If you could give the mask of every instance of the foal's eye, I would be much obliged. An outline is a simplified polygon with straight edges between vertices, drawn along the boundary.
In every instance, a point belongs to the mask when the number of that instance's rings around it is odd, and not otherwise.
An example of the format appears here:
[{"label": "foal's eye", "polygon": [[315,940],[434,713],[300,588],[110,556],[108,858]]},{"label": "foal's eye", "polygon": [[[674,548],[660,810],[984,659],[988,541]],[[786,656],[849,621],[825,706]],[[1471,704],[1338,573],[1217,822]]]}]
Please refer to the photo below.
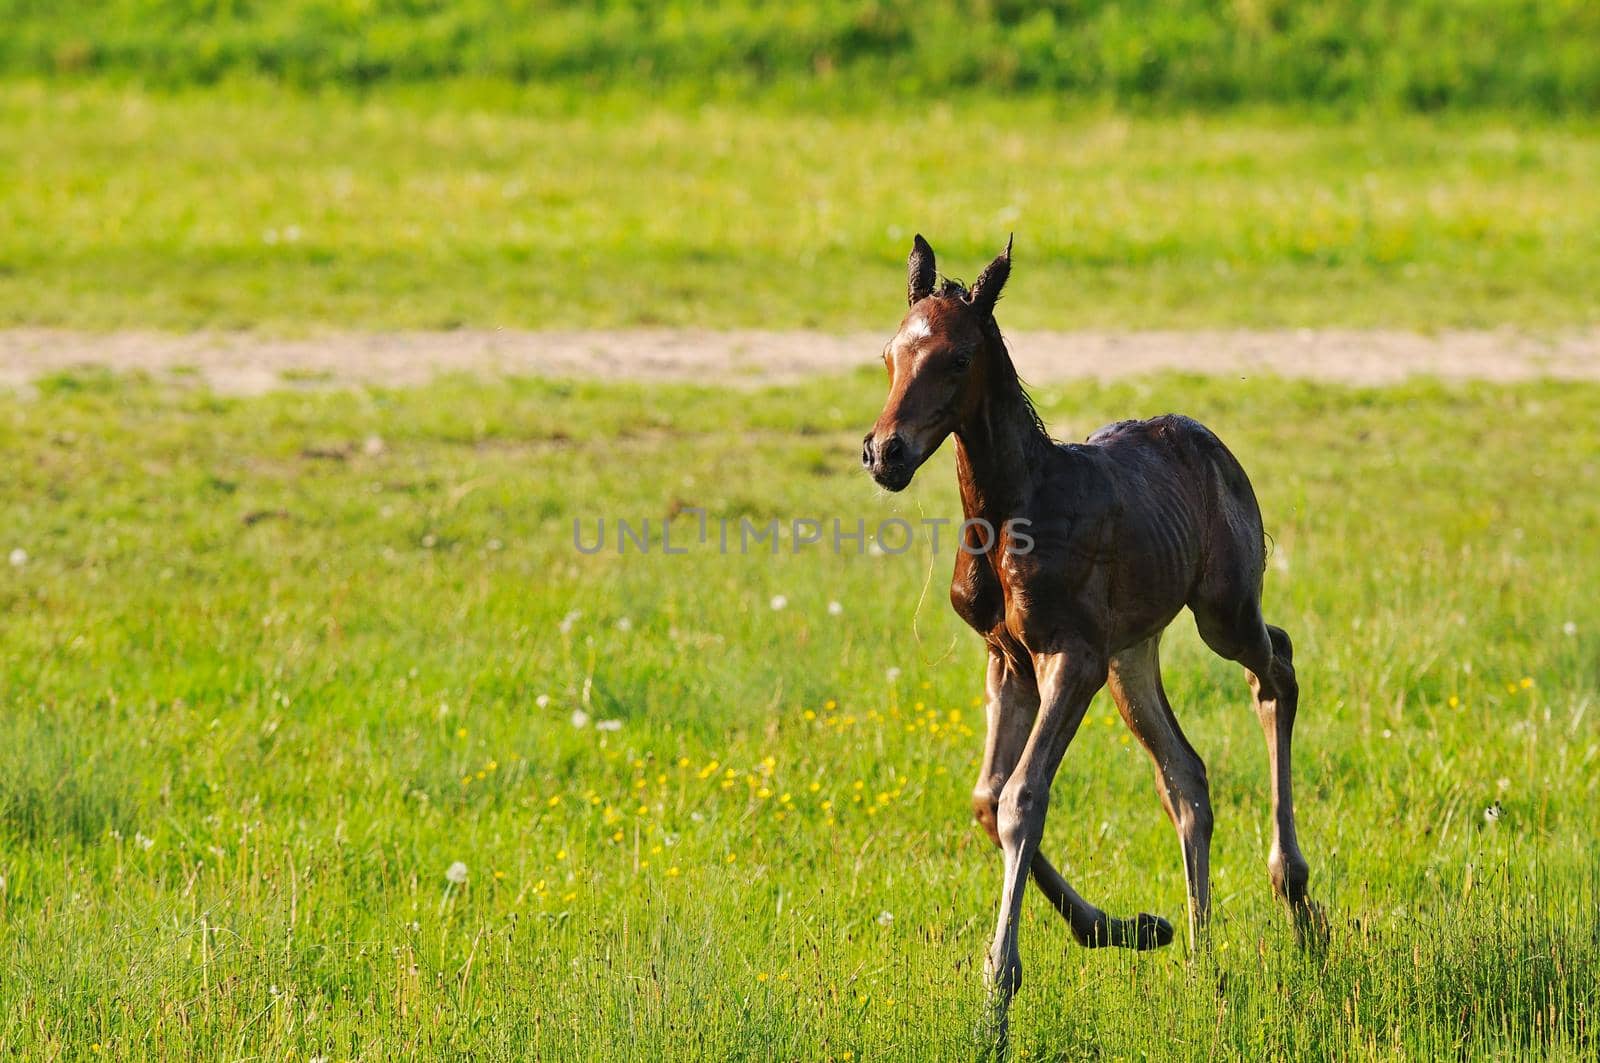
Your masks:
[{"label": "foal's eye", "polygon": [[972,354],[961,354],[956,356],[952,361],[952,371],[957,372],[963,372],[969,367],[972,361]]}]

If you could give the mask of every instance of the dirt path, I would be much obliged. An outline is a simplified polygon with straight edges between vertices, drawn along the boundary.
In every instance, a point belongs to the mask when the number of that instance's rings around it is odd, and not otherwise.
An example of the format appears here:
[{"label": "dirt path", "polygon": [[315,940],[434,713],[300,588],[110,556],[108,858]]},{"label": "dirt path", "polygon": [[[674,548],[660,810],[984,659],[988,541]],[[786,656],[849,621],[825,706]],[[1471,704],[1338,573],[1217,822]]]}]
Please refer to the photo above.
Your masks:
[{"label": "dirt path", "polygon": [[[495,331],[375,334],[334,333],[306,339],[273,339],[244,334],[175,335],[135,332],[96,334],[51,330],[0,330],[0,387],[24,387],[41,375],[89,363],[162,375],[178,371],[196,374],[220,392],[254,393],[293,382],[419,384],[444,371],[762,383],[874,364],[886,336],[880,333],[843,336],[809,332],[658,330],[530,333]],[[1600,380],[1600,327],[1539,335],[1515,331],[1447,332],[1427,336],[1406,332],[1318,330],[1270,332],[1014,333],[1007,337],[1025,378],[1037,382],[1078,377],[1109,378],[1170,369],[1242,376],[1273,374],[1358,383],[1389,383],[1417,374],[1505,381],[1542,376]]]}]

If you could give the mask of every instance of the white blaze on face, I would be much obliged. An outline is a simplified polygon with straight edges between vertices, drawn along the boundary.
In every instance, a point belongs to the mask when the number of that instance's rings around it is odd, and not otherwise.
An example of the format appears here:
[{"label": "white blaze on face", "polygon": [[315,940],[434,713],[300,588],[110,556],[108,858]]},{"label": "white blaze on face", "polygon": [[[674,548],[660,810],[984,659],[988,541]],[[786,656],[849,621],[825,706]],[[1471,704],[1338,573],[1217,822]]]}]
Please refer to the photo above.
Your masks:
[{"label": "white blaze on face", "polygon": [[891,349],[896,360],[907,359],[899,364],[909,367],[917,357],[919,344],[930,337],[932,332],[929,322],[923,315],[917,314],[906,321],[892,342]]},{"label": "white blaze on face", "polygon": [[925,317],[919,315],[907,321],[900,334],[900,339],[907,345],[911,345],[931,335],[931,329]]}]

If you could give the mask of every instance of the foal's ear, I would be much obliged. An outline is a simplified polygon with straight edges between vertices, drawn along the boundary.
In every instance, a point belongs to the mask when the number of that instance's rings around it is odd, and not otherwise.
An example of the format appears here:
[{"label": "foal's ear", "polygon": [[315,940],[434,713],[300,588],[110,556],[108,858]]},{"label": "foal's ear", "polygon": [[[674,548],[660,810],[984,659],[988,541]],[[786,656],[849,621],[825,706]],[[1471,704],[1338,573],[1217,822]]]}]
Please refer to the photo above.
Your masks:
[{"label": "foal's ear", "polygon": [[936,276],[935,256],[932,248],[920,233],[915,235],[913,248],[908,259],[908,305],[913,305],[932,293]]},{"label": "foal's ear", "polygon": [[969,298],[970,304],[986,318],[992,315],[996,303],[1008,278],[1011,266],[1012,238],[1008,236],[1008,240],[1005,250],[990,263],[980,274],[972,286]]}]

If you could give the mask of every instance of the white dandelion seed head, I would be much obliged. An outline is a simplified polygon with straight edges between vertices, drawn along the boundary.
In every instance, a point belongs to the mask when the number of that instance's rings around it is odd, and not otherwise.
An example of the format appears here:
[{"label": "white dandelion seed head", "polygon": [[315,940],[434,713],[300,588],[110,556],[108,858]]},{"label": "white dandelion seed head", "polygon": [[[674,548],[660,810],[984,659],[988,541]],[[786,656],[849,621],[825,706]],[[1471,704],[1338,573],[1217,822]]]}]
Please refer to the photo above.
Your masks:
[{"label": "white dandelion seed head", "polygon": [[786,596],[781,594],[773,596],[770,600],[770,607],[775,611],[783,610],[788,604],[788,600]]},{"label": "white dandelion seed head", "polygon": [[8,887],[6,877],[2,874],[0,874],[0,893],[5,893]]},{"label": "white dandelion seed head", "polygon": [[588,713],[581,709],[575,709],[571,715],[570,720],[573,727],[581,729],[587,726],[590,721],[590,717]]},{"label": "white dandelion seed head", "polygon": [[461,861],[455,861],[449,865],[445,873],[446,880],[457,885],[464,885],[468,882],[469,873],[467,865]]},{"label": "white dandelion seed head", "polygon": [[[1562,627],[1563,634],[1569,637],[1577,636],[1577,625],[1573,620],[1567,620]],[[13,561],[14,565],[17,562]]]},{"label": "white dandelion seed head", "polygon": [[1499,802],[1495,801],[1484,809],[1484,819],[1486,824],[1490,826],[1495,826],[1502,817],[1503,811]]},{"label": "white dandelion seed head", "polygon": [[154,839],[145,835],[141,832],[136,832],[134,841],[142,850],[147,851],[153,848],[155,843]]},{"label": "white dandelion seed head", "polygon": [[827,611],[829,615],[836,616],[841,616],[844,610],[841,603],[837,601],[830,601],[827,606]]},{"label": "white dandelion seed head", "polygon": [[550,703],[550,696],[547,694],[542,694],[536,697],[536,706],[541,709],[547,708]]},{"label": "white dandelion seed head", "polygon": [[891,667],[886,670],[886,679],[891,683],[895,682],[900,678],[901,672],[900,668],[896,667]]},{"label": "white dandelion seed head", "polygon": [[892,924],[894,917],[889,911],[885,910],[879,913],[876,918],[877,924],[882,927],[887,927]]},{"label": "white dandelion seed head", "polygon": [[1506,777],[1501,777],[1497,779],[1497,789],[1502,794],[1506,793],[1509,789],[1511,785],[1511,780]]},{"label": "white dandelion seed head", "polygon": [[9,562],[12,567],[17,568],[23,567],[28,562],[29,558],[27,551],[22,548],[18,547],[12,549],[9,554]]},{"label": "white dandelion seed head", "polygon": [[607,719],[596,722],[595,726],[597,731],[610,732],[619,732],[623,726],[623,722],[619,719]]},{"label": "white dandelion seed head", "polygon": [[369,456],[374,456],[381,455],[386,449],[386,445],[381,436],[374,434],[367,436],[363,443],[363,452]]},{"label": "white dandelion seed head", "polygon": [[615,624],[616,629],[623,632],[631,631],[632,627],[632,623],[631,618],[625,616],[618,619]]},{"label": "white dandelion seed head", "polygon": [[573,627],[582,616],[582,612],[579,610],[568,611],[559,623],[559,630],[564,634],[570,633]]}]

